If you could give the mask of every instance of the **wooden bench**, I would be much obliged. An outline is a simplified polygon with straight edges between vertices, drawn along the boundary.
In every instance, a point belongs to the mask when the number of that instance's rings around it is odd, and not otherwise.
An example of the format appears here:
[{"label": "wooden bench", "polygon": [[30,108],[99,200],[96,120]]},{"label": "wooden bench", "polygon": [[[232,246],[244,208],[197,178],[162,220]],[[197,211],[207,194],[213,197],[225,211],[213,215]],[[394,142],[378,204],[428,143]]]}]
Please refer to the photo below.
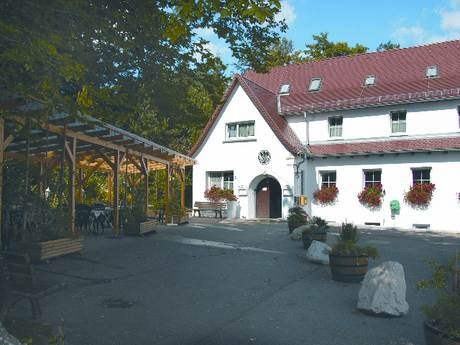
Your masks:
[{"label": "wooden bench", "polygon": [[227,206],[225,202],[204,202],[196,201],[194,204],[193,211],[195,217],[195,213],[198,213],[198,216],[201,217],[201,211],[211,211],[215,212],[215,218],[217,218],[218,213],[221,219],[222,217],[222,211],[226,209],[226,205]]},{"label": "wooden bench", "polygon": [[[42,313],[39,300],[49,294],[62,288],[65,284],[58,284],[53,286],[41,284],[36,278],[33,265],[28,254],[22,254],[11,252],[0,252],[0,256],[2,257],[0,271],[2,278],[2,287],[3,293],[1,306],[2,308],[0,318],[4,319],[11,308],[18,302],[23,299],[28,299],[31,305],[33,319],[38,318]],[[10,295],[15,298],[11,303],[7,300]]]}]

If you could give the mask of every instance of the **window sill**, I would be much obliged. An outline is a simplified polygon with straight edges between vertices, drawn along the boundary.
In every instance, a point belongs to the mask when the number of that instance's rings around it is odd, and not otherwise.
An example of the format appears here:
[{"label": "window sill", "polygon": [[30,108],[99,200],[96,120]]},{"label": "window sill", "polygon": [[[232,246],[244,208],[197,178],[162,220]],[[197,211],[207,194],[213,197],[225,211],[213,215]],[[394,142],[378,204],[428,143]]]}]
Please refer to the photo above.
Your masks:
[{"label": "window sill", "polygon": [[256,138],[238,138],[236,139],[228,139],[223,141],[223,143],[227,143],[244,142],[253,142],[257,141]]},{"label": "window sill", "polygon": [[393,137],[398,137],[407,136],[409,135],[405,132],[402,132],[398,133],[391,133],[390,136]]},{"label": "window sill", "polygon": [[330,137],[329,136],[328,141],[342,141],[345,139],[342,137]]}]

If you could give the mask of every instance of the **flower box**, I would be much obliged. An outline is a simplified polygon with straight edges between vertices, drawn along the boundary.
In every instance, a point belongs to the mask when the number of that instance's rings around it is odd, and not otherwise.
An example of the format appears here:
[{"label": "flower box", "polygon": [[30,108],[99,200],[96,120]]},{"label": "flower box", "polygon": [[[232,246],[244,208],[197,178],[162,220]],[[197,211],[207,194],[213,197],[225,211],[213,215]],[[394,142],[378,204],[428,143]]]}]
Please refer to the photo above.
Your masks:
[{"label": "flower box", "polygon": [[336,201],[339,190],[336,186],[331,186],[329,187],[323,187],[314,192],[313,195],[315,201],[321,204],[326,205],[334,203]]},{"label": "flower box", "polygon": [[84,243],[83,238],[78,237],[74,238],[72,237],[54,240],[41,242],[18,242],[16,245],[16,251],[22,253],[27,253],[30,257],[32,262],[34,263],[69,254],[74,253],[80,253],[83,251],[83,247]]},{"label": "flower box", "polygon": [[363,205],[370,208],[376,208],[380,207],[382,203],[382,199],[384,195],[384,192],[381,184],[377,184],[377,185],[370,186],[366,186],[358,195],[358,199],[362,205]]},{"label": "flower box", "polygon": [[435,185],[431,183],[417,183],[410,187],[409,191],[406,193],[404,198],[407,203],[415,207],[426,207],[430,204],[434,190],[435,190]]}]

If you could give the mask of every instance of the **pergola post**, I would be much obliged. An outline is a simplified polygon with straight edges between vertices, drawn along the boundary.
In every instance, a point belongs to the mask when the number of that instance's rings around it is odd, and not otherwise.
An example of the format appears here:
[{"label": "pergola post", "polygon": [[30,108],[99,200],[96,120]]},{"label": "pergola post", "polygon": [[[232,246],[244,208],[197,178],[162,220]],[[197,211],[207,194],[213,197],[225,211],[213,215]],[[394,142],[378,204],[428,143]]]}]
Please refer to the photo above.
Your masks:
[{"label": "pergola post", "polygon": [[4,246],[3,239],[3,228],[2,224],[3,218],[3,201],[3,173],[4,151],[4,119],[0,117],[0,249],[4,249],[3,246]]},{"label": "pergola post", "polygon": [[167,174],[166,175],[166,190],[164,196],[165,211],[164,215],[165,223],[167,223],[169,219],[169,206],[170,186],[170,177],[171,179],[170,169],[171,167],[169,163],[167,164],[166,165],[166,170]]},{"label": "pergola post", "polygon": [[120,152],[121,151],[117,150],[114,156],[113,177],[113,206],[114,212],[113,229],[114,235],[118,236],[120,232],[120,226],[119,222],[120,218],[119,199],[119,187],[120,161]]},{"label": "pergola post", "polygon": [[113,203],[113,191],[114,175],[113,170],[112,172],[108,172],[107,181],[107,187],[108,193],[107,197],[109,204]]},{"label": "pergola post", "polygon": [[185,207],[185,169],[184,167],[180,167],[180,179],[181,187],[180,185],[181,191],[180,189],[181,203],[181,209],[183,210]]},{"label": "pergola post", "polygon": [[140,161],[141,163],[140,165],[142,174],[144,175],[144,179],[145,197],[145,210],[146,214],[148,212],[149,200],[149,163],[147,158],[141,157]]},{"label": "pergola post", "polygon": [[77,139],[74,137],[69,139],[71,143],[69,147],[68,141],[65,141],[65,149],[67,152],[69,159],[69,193],[68,197],[69,213],[69,228],[72,234],[75,234],[75,220],[76,212],[75,208],[76,200],[76,191],[75,193],[76,187],[76,159]]}]

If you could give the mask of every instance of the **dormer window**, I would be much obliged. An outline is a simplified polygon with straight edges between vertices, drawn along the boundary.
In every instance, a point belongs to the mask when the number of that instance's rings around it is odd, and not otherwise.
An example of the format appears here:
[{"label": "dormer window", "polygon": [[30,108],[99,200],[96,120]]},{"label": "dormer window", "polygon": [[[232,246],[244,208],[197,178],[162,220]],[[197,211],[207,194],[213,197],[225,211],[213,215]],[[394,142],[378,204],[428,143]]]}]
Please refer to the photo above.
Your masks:
[{"label": "dormer window", "polygon": [[376,77],[373,75],[367,75],[365,78],[364,82],[364,86],[374,86],[376,82]]},{"label": "dormer window", "polygon": [[322,82],[322,78],[312,78],[310,82],[308,91],[312,92],[317,91],[319,91],[321,88]]},{"label": "dormer window", "polygon": [[285,84],[281,85],[279,90],[279,94],[288,94],[290,91],[290,85],[288,84]]},{"label": "dormer window", "polygon": [[435,78],[439,76],[439,71],[437,66],[428,66],[426,70],[426,77],[429,78]]}]

